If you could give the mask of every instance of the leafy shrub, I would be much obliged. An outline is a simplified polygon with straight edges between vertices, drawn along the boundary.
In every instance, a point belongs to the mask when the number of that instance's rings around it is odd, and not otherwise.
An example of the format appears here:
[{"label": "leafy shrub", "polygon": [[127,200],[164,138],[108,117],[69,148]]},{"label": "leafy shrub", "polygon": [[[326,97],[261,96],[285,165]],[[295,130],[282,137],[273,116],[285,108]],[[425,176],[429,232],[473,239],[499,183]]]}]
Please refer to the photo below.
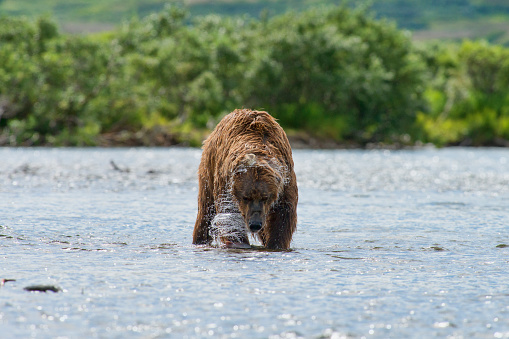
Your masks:
[{"label": "leafy shrub", "polygon": [[51,19],[41,18],[35,21],[0,17],[0,144],[23,145],[96,145],[103,136],[117,133],[132,139],[142,134],[162,133],[172,140],[186,140],[194,144],[226,114],[236,108],[243,107],[268,110],[289,130],[304,131],[314,136],[364,144],[371,142],[398,142],[406,139],[429,141],[439,144],[454,144],[467,140],[472,144],[490,144],[509,137],[509,51],[505,48],[480,42],[466,42],[459,46],[438,44],[416,48],[408,35],[390,23],[374,20],[365,10],[352,10],[343,6],[323,8],[257,20],[247,17],[206,16],[189,21],[186,11],[170,5],[165,10],[142,19],[134,19],[112,32],[86,36],[62,35]]},{"label": "leafy shrub", "polygon": [[425,104],[422,97],[424,68],[414,51],[409,37],[389,23],[373,20],[364,10],[353,11],[341,6],[309,11],[299,14],[287,14],[271,20],[264,28],[266,38],[261,44],[260,50],[268,51],[264,56],[254,80],[262,82],[263,86],[253,86],[255,102],[260,106],[269,108],[285,125],[328,136],[338,140],[352,139],[361,143],[376,141],[390,141],[392,137],[407,133],[412,127],[416,110]]},{"label": "leafy shrub", "polygon": [[[467,41],[458,46],[450,46],[432,47],[435,51],[435,59],[429,63],[438,81],[431,81],[427,92],[431,110],[427,114],[421,113],[418,118],[429,141],[439,144],[489,145],[506,144],[502,140],[507,140],[509,135],[507,124],[509,117],[509,91],[509,49],[499,46],[490,45],[485,42],[477,42]],[[445,55],[454,55],[454,61],[449,57]]]}]

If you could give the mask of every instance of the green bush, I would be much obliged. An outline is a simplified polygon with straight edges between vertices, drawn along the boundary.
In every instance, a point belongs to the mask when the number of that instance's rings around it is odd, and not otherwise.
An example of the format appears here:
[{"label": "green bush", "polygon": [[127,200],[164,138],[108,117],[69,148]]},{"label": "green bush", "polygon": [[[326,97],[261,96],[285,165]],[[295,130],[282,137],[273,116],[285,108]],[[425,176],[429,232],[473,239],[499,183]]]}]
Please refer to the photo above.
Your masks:
[{"label": "green bush", "polygon": [[263,36],[267,37],[260,45],[259,49],[266,51],[254,80],[262,82],[263,86],[253,86],[256,104],[270,109],[285,125],[341,140],[353,140],[361,143],[379,141],[388,142],[411,130],[417,109],[424,106],[422,94],[424,69],[423,64],[414,52],[410,39],[392,24],[372,19],[363,11],[353,11],[343,7],[334,7],[294,14],[283,15],[272,20],[265,26]]},{"label": "green bush", "polygon": [[106,136],[120,134],[123,140],[138,139],[140,143],[151,144],[143,136],[161,133],[169,138],[194,144],[226,114],[236,108],[244,107],[269,110],[285,128],[317,137],[354,143],[428,141],[443,145],[467,142],[476,145],[492,144],[509,137],[509,49],[480,42],[466,42],[459,46],[437,44],[416,48],[407,34],[390,23],[375,20],[363,10],[351,10],[344,6],[323,8],[257,20],[247,17],[229,17],[209,16],[189,20],[186,11],[171,5],[163,11],[145,18],[132,20],[112,32],[86,36],[62,35],[51,19],[43,18],[33,21],[0,16],[0,144],[21,145],[96,145]]},{"label": "green bush", "polygon": [[453,144],[476,145],[496,145],[509,138],[509,130],[507,124],[509,117],[509,68],[509,49],[501,46],[490,45],[485,42],[477,42],[467,41],[458,46],[451,46],[431,47],[434,51],[434,58],[428,60],[428,67],[436,79],[429,82],[429,87],[426,93],[431,108],[429,112],[420,114],[418,120],[424,131],[427,140],[442,145]]}]

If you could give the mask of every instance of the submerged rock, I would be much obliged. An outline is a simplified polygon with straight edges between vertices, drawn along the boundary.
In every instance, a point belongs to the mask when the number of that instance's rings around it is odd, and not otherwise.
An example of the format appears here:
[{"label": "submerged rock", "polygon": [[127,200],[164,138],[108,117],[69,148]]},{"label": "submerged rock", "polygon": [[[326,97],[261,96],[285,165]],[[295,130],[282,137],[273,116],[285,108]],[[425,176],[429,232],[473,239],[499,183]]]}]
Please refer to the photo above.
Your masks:
[{"label": "submerged rock", "polygon": [[31,292],[44,292],[51,291],[55,293],[62,291],[59,287],[52,285],[31,285],[24,288],[24,290]]}]

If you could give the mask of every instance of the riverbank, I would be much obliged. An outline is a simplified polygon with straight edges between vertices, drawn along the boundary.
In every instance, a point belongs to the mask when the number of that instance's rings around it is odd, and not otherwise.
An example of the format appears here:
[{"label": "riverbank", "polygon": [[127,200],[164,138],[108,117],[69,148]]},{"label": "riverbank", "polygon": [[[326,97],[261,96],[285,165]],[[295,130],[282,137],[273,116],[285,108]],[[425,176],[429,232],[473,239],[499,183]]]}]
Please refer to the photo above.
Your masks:
[{"label": "riverbank", "polygon": [[[161,126],[157,126],[149,129],[142,129],[138,131],[122,131],[105,133],[97,136],[93,141],[86,145],[57,144],[49,142],[30,143],[31,138],[21,143],[17,143],[15,139],[5,134],[0,136],[0,147],[74,147],[110,147],[114,148],[131,147],[200,147],[211,131],[204,129],[197,129],[185,132],[177,131],[171,131]],[[391,143],[383,142],[370,142],[363,144],[352,140],[340,141],[321,136],[315,136],[305,131],[287,130],[287,136],[293,149],[405,149],[428,147],[509,147],[509,140],[501,138],[495,138],[488,143],[482,144],[473,144],[472,139],[468,138],[458,142],[437,145],[430,142],[416,141],[412,142],[408,139],[402,138]]]},{"label": "riverbank", "polygon": [[[195,147],[199,148],[210,132],[198,130],[193,132],[192,135],[179,133],[174,133],[161,129],[154,129],[150,130],[141,130],[136,132],[122,131],[114,133],[106,133],[98,136],[94,143],[87,145],[67,145],[47,143],[41,143],[33,144],[26,142],[19,144],[12,140],[10,142],[8,136],[0,136],[0,147],[81,147],[85,146],[90,147],[116,148],[131,147]],[[313,136],[305,132],[298,132],[290,131],[286,134],[293,149],[361,149],[407,149],[427,147],[437,147],[436,145],[419,141],[412,143],[404,143],[400,142],[390,143],[372,143],[362,144],[352,141],[346,141],[342,142],[329,138]],[[484,146],[509,147],[509,141],[501,139],[499,144]],[[446,145],[444,146],[470,146],[467,140],[465,143]]]}]

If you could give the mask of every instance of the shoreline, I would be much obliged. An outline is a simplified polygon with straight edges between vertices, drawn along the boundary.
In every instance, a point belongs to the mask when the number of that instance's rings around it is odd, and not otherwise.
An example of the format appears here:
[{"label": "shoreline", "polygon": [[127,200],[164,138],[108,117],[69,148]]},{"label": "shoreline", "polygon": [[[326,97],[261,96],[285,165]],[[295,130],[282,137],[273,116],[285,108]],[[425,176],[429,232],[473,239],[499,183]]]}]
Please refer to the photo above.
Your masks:
[{"label": "shoreline", "polygon": [[[181,147],[200,148],[203,141],[208,135],[208,133],[198,132],[193,137],[176,133],[171,133],[164,131],[146,131],[141,130],[137,132],[122,131],[115,133],[106,133],[98,136],[94,142],[88,145],[77,145],[69,143],[61,144],[48,142],[36,143],[25,142],[25,143],[11,143],[6,136],[0,137],[0,148],[7,148],[11,147],[56,148],[120,148],[143,147]],[[407,150],[429,148],[467,147],[478,148],[509,148],[509,140],[501,139],[496,139],[491,144],[478,145],[474,145],[471,140],[466,139],[461,142],[452,144],[440,145],[418,141],[413,143],[402,143],[398,142],[392,143],[374,142],[370,142],[363,144],[353,141],[338,141],[331,138],[322,138],[298,132],[291,132],[287,134],[292,149],[319,150]]]}]

